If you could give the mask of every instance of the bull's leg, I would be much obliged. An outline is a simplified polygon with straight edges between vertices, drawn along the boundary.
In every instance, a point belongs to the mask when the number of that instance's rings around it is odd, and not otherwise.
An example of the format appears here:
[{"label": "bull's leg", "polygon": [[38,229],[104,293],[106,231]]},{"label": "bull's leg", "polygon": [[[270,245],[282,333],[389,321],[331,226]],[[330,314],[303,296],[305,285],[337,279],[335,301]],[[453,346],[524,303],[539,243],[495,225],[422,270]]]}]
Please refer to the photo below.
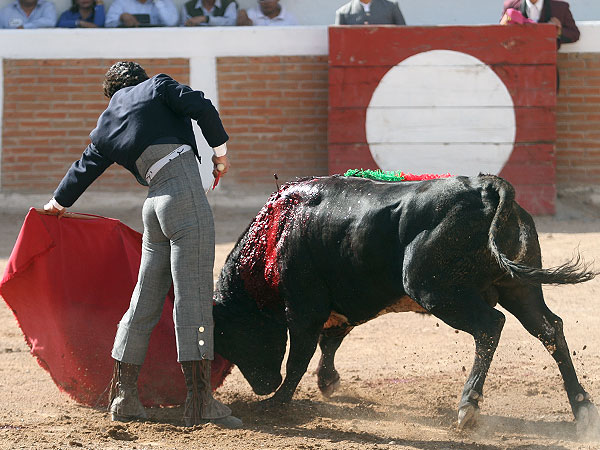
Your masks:
[{"label": "bull's leg", "polygon": [[506,288],[499,288],[500,296],[499,303],[515,316],[519,320],[529,333],[538,338],[556,361],[564,383],[570,405],[577,423],[577,430],[579,434],[600,434],[600,417],[588,394],[579,382],[571,358],[567,343],[564,335],[562,319],[551,311],[545,304],[541,287],[533,286]]},{"label": "bull's leg", "polygon": [[421,292],[410,296],[417,301],[434,315],[449,325],[472,335],[475,341],[475,357],[471,372],[464,386],[458,411],[458,425],[459,429],[475,425],[479,411],[479,404],[483,398],[483,386],[495,351],[497,347],[505,319],[504,315],[499,311],[489,306],[479,294],[472,292],[453,292],[447,290],[443,293],[427,293]]},{"label": "bull's leg", "polygon": [[321,356],[318,364],[317,373],[317,380],[318,386],[322,394],[326,397],[330,397],[340,385],[340,378],[339,374],[335,368],[334,360],[336,352],[345,337],[353,327],[349,326],[340,326],[322,330],[319,340],[319,346],[321,350]]},{"label": "bull's leg", "polygon": [[309,363],[316,350],[318,340],[322,325],[325,320],[320,323],[316,323],[306,328],[299,326],[290,326],[289,330],[290,338],[290,348],[286,366],[286,375],[282,384],[270,400],[270,401],[280,403],[285,403],[290,401],[301,379],[306,372]]}]

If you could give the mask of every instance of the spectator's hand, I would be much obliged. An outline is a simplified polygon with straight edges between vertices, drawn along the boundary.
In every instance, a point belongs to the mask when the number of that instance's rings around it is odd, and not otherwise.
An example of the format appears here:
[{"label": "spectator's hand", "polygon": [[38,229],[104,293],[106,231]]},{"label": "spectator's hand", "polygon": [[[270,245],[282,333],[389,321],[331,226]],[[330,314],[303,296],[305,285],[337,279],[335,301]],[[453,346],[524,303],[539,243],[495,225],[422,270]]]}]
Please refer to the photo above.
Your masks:
[{"label": "spectator's hand", "polygon": [[121,14],[120,19],[124,26],[129,27],[139,27],[140,23],[139,22],[132,14],[128,13],[125,13]]},{"label": "spectator's hand", "polygon": [[185,26],[197,26],[204,23],[207,23],[207,17],[203,15],[201,16],[191,17],[185,22]]},{"label": "spectator's hand", "polygon": [[506,25],[510,22],[510,18],[509,18],[508,14],[504,14],[500,22],[500,25]]},{"label": "spectator's hand", "polygon": [[84,21],[85,20],[80,20],[78,23],[78,27],[85,28],[97,28],[97,25],[92,22]]},{"label": "spectator's hand", "polygon": [[[228,172],[230,166],[227,155],[224,155],[220,157],[215,156],[213,154],[212,159],[214,166],[213,171],[213,175],[216,179],[219,172],[221,177],[222,176]],[[222,164],[225,166],[223,170],[219,171],[217,171],[217,166],[218,164]]]},{"label": "spectator's hand", "polygon": [[249,18],[247,14],[246,10],[242,9],[238,12],[237,18],[236,25],[241,26],[249,26],[253,25],[253,23]]},{"label": "spectator's hand", "polygon": [[562,24],[559,19],[555,17],[551,17],[551,18],[549,21],[549,23],[556,25],[557,29],[557,37],[560,37],[562,33]]}]

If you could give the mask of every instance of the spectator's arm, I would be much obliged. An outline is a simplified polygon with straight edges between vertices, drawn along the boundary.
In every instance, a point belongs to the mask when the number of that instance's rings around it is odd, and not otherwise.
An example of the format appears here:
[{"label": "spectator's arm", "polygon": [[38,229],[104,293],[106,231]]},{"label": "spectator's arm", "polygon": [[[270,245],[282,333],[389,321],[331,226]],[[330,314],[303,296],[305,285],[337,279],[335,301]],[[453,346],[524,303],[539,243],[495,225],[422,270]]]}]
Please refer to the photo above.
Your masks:
[{"label": "spectator's arm", "polygon": [[248,17],[247,11],[245,9],[241,9],[240,11],[239,9],[237,16],[236,25],[241,26],[252,26],[253,24],[252,20]]},{"label": "spectator's arm", "polygon": [[402,13],[399,7],[398,3],[394,3],[393,6],[393,18],[394,24],[399,25],[406,25],[406,23]]},{"label": "spectator's arm", "polygon": [[224,13],[224,16],[220,17],[210,17],[207,25],[212,26],[232,26],[236,24],[237,16],[237,5],[233,2],[229,4]]},{"label": "spectator's arm", "polygon": [[160,20],[160,24],[166,26],[176,26],[178,19],[178,13],[177,9],[172,0],[153,0],[157,8]]},{"label": "spectator's arm", "polygon": [[516,4],[518,0],[505,0],[504,2],[502,14],[500,21],[500,24],[504,25],[508,23],[507,18],[506,11],[510,8],[517,9],[519,8],[515,8]]},{"label": "spectator's arm", "polygon": [[124,6],[122,2],[115,0],[111,5],[106,15],[105,20],[105,27],[118,27],[120,24],[120,18],[123,13],[125,13]]},{"label": "spectator's arm", "polygon": [[64,28],[76,28],[77,24],[77,20],[74,15],[70,14],[70,11],[64,11],[59,18],[58,22],[55,27]]},{"label": "spectator's arm", "polygon": [[185,26],[186,22],[192,17],[188,14],[186,7],[184,3],[181,8],[181,15],[180,24],[181,26]]},{"label": "spectator's arm", "polygon": [[44,28],[55,27],[57,20],[57,16],[54,4],[49,1],[45,2],[41,5],[41,16],[37,19],[24,24],[23,26],[25,29],[38,28]]},{"label": "spectator's arm", "polygon": [[339,11],[336,11],[335,25],[345,25],[344,15]]},{"label": "spectator's arm", "polygon": [[562,27],[562,34],[560,35],[560,39],[561,43],[570,43],[578,41],[580,37],[580,32],[576,24],[571,12],[567,6],[566,10],[564,22],[561,23]]},{"label": "spectator's arm", "polygon": [[94,24],[98,27],[104,27],[105,23],[105,9],[103,3],[99,0],[98,0],[94,10]]},{"label": "spectator's arm", "polygon": [[183,25],[186,26],[195,26],[206,25],[208,21],[208,16],[207,16],[201,15],[203,16],[197,16],[191,17],[188,19],[186,21]]},{"label": "spectator's arm", "polygon": [[203,92],[193,90],[188,86],[179,83],[168,76],[163,74],[159,74],[154,79],[156,90],[165,104],[178,115],[191,118],[197,122],[207,142],[211,147],[215,148],[226,142],[229,138],[225,131],[216,108],[212,105],[211,101],[205,98]]},{"label": "spectator's arm", "polygon": [[113,162],[107,158],[98,151],[93,144],[89,144],[83,153],[80,159],[72,164],[54,193],[54,198],[62,207],[70,207],[76,201],[92,182],[100,176]]}]

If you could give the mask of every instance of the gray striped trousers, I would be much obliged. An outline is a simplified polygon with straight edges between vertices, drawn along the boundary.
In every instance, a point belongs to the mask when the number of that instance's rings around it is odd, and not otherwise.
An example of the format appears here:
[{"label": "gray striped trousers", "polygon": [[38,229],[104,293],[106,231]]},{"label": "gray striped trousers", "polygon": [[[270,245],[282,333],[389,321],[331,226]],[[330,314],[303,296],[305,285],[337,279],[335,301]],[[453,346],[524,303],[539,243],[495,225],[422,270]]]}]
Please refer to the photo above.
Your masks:
[{"label": "gray striped trousers", "polygon": [[[179,362],[214,358],[212,305],[214,252],[214,226],[212,213],[204,192],[195,155],[191,150],[166,164],[151,181],[142,212],[144,226],[141,263],[137,283],[133,292],[129,308],[119,323],[111,356],[118,361],[141,365],[144,361],[151,333],[161,316],[166,295],[173,283],[175,295],[173,313],[178,358]],[[151,165],[178,146],[173,144],[149,146],[136,163],[142,177]]]}]

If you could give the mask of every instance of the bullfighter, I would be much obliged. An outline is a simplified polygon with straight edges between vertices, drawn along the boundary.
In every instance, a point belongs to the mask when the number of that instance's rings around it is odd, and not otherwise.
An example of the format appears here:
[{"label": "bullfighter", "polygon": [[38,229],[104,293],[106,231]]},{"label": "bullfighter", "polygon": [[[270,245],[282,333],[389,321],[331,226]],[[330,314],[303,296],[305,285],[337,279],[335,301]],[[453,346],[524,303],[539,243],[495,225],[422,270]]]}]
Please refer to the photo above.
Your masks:
[{"label": "bullfighter", "polygon": [[129,308],[119,323],[112,351],[115,367],[109,403],[112,420],[124,421],[146,419],[147,415],[138,397],[137,386],[138,375],[145,358],[151,333],[160,318],[165,298],[172,283],[174,287],[174,320],[178,359],[181,364],[187,388],[184,416],[186,427],[209,421],[225,427],[238,428],[243,423],[231,414],[230,408],[213,398],[210,383],[210,370],[213,353],[212,276],[215,246],[213,216],[205,195],[197,163],[198,151],[190,118],[196,120],[207,142],[213,149],[214,177],[227,173],[229,166],[226,144],[228,137],[216,109],[201,91],[196,91],[164,74],[149,77],[141,66],[135,62],[123,61],[110,66],[103,83],[104,95],[110,99],[108,107],[99,117],[96,128],[90,134],[91,141],[78,161],[73,163],[44,209],[59,216],[78,199],[85,189],[113,163],[121,164],[132,173],[140,183],[149,187],[142,211],[144,228],[142,244],[142,255],[137,284],[133,292]]}]

